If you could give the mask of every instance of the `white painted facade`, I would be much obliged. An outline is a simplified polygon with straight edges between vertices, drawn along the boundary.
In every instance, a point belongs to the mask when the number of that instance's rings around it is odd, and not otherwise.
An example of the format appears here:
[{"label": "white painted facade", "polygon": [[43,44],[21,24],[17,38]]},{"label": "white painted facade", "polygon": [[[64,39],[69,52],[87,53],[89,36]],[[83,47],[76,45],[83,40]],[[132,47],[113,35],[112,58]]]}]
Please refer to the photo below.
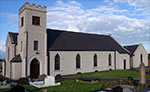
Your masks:
[{"label": "white painted facade", "polygon": [[[50,74],[55,76],[55,75],[59,74],[64,75],[73,74],[77,74],[77,72],[85,73],[92,72],[97,71],[95,70],[101,71],[110,70],[110,69],[114,70],[115,68],[115,63],[114,65],[115,60],[114,57],[115,52],[113,51],[50,51]],[[120,55],[117,51],[116,56],[116,69],[124,69],[123,65],[123,61],[125,58],[126,62],[126,69],[129,69],[129,56],[128,54],[122,55]],[[55,61],[55,57],[58,53],[60,57],[60,70],[55,70],[54,63]],[[80,60],[81,58],[81,68],[77,69],[76,68],[76,57],[78,53],[81,57]],[[97,67],[94,67],[94,62],[93,58],[96,53],[97,57]],[[108,57],[110,53],[111,55],[111,66],[109,66],[108,61]]]},{"label": "white painted facade", "polygon": [[[144,66],[148,66],[148,55],[145,49],[142,44],[139,44],[137,48],[134,53],[134,56],[132,56],[133,60],[133,67],[139,67],[140,63],[142,62],[146,65]],[[141,60],[141,56],[142,54],[142,58]]]}]

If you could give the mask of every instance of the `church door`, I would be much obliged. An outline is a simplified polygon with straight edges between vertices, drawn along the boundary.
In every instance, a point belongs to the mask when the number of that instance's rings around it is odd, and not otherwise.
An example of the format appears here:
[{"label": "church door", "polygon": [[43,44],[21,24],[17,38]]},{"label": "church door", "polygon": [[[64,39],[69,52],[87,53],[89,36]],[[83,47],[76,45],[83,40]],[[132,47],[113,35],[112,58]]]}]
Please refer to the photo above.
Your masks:
[{"label": "church door", "polygon": [[30,70],[31,78],[38,78],[39,74],[40,65],[38,60],[37,59],[33,59],[30,65]]}]

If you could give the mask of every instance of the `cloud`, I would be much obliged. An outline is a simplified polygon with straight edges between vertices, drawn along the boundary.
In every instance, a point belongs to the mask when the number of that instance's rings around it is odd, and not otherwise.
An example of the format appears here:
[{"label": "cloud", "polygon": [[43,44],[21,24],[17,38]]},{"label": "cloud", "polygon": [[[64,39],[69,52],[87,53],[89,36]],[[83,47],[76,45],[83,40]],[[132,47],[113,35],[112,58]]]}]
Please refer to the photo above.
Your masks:
[{"label": "cloud", "polygon": [[126,4],[131,8],[133,12],[132,13],[130,12],[127,14],[130,15],[134,16],[147,17],[145,18],[150,19],[150,0],[114,0],[114,3],[113,4],[117,3]]},{"label": "cloud", "polygon": [[[146,35],[150,29],[149,24],[150,26],[150,20],[146,18],[142,18],[142,19],[136,17],[132,17],[128,14],[132,14],[133,11],[125,9],[120,9],[117,7],[112,7],[112,5],[108,6],[110,5],[106,6],[102,5],[96,8],[88,9],[82,9],[82,4],[79,3],[75,1],[69,1],[66,3],[65,3],[61,1],[57,1],[54,7],[48,7],[47,20],[47,27],[51,28],[60,29],[71,31],[85,32],[92,33],[107,34],[112,33],[115,38],[122,44],[133,44],[140,43],[144,42],[145,47],[148,43],[148,37],[144,35]],[[117,0],[113,2],[116,3],[125,3],[123,2],[119,2],[120,0],[117,1]],[[125,1],[131,5],[132,2],[125,0]],[[136,10],[140,9],[144,9],[142,8],[137,8]],[[144,15],[141,16],[147,16],[145,15],[149,13],[147,13]],[[135,11],[133,15],[136,15]],[[132,5],[132,6],[136,7],[133,5]],[[138,6],[141,7],[141,5]]]},{"label": "cloud", "polygon": [[5,41],[0,41],[0,58],[4,58],[5,56]]}]

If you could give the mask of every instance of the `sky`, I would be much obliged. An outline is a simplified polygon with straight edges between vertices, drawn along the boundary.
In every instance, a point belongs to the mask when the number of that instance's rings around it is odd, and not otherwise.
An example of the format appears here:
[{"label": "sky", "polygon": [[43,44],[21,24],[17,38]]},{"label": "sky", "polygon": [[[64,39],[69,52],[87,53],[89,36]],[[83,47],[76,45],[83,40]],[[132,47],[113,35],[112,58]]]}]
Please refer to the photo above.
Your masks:
[{"label": "sky", "polygon": [[18,15],[19,9],[25,2],[29,2],[30,4],[34,3],[34,4],[43,6],[47,6],[47,28],[55,29],[59,29],[69,31],[88,33],[95,34],[102,34],[107,35],[112,34],[112,38],[113,36],[122,46],[126,45],[130,45],[142,43],[148,53],[150,53],[150,0],[0,0],[0,58],[4,58],[5,56],[5,44],[8,32],[18,32]]}]

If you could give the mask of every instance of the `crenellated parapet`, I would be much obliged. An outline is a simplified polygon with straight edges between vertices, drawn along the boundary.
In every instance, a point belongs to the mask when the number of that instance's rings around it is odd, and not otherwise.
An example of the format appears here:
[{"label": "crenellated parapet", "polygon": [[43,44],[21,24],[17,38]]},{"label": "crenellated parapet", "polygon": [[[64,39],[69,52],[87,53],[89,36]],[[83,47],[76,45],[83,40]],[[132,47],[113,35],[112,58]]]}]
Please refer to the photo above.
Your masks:
[{"label": "crenellated parapet", "polygon": [[19,14],[22,12],[26,9],[30,9],[31,10],[45,12],[46,14],[46,8],[48,7],[44,6],[42,7],[41,5],[29,4],[27,1],[19,10]]}]

